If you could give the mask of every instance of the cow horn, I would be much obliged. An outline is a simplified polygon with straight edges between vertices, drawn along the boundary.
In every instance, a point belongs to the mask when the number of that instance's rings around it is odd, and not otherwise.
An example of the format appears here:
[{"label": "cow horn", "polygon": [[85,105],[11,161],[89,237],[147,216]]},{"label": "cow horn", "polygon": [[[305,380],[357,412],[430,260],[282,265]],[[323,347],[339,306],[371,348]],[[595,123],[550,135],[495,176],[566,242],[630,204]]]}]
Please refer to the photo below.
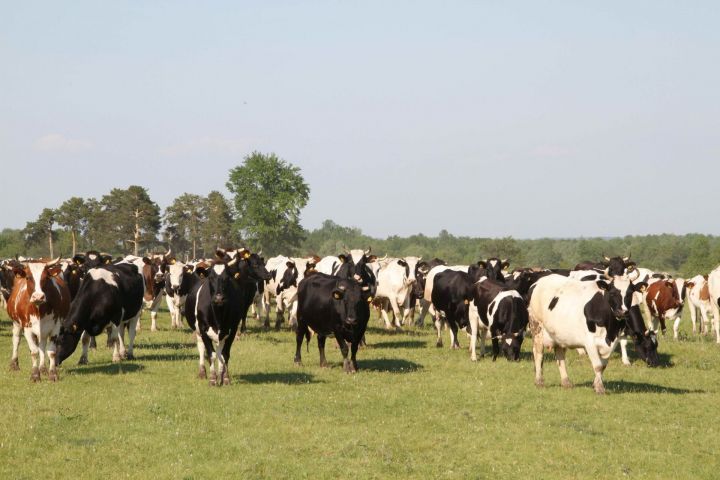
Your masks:
[{"label": "cow horn", "polygon": [[172,255],[172,250],[171,248],[163,255],[166,257],[168,257]]},{"label": "cow horn", "polygon": [[58,263],[61,257],[54,258],[56,259],[47,262],[46,266],[52,266]]},{"label": "cow horn", "polygon": [[626,262],[628,262],[629,261],[631,257],[629,253],[629,255],[625,257],[623,257],[623,261]]},{"label": "cow horn", "polygon": [[259,256],[263,255],[262,254],[262,249],[260,249],[256,254]]},{"label": "cow horn", "polygon": [[367,255],[371,253],[371,247],[370,245],[366,251],[364,251],[364,254]]},{"label": "cow horn", "polygon": [[232,266],[236,264],[238,259],[237,256],[236,257],[231,260],[231,261],[227,263],[227,266]]},{"label": "cow horn", "polygon": [[350,251],[347,246],[348,245],[343,244],[343,248],[342,246],[343,251],[345,254],[349,254],[350,252]]},{"label": "cow horn", "polygon": [[603,258],[607,261],[610,261],[610,257],[607,256],[603,254]]}]

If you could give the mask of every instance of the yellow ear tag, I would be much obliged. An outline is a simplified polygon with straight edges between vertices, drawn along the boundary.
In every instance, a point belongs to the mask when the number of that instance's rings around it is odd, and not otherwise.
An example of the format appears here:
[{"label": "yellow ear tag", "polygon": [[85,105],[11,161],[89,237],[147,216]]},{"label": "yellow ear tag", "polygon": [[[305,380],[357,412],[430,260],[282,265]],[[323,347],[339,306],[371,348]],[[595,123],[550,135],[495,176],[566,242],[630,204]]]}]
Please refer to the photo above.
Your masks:
[{"label": "yellow ear tag", "polygon": [[73,332],[77,331],[77,327],[78,328],[76,324],[73,324],[72,327]]},{"label": "yellow ear tag", "polygon": [[110,264],[111,263],[111,259],[110,261],[109,259],[105,261],[105,264]]},{"label": "yellow ear tag", "polygon": [[239,279],[240,277],[240,272],[236,272],[234,275],[234,278]]},{"label": "yellow ear tag", "polygon": [[175,258],[174,260],[173,258],[170,262],[171,265],[174,265],[176,262]]},{"label": "yellow ear tag", "polygon": [[77,270],[71,270],[71,274],[73,275],[77,275]]},{"label": "yellow ear tag", "polygon": [[468,305],[470,303],[469,300],[465,299],[464,302],[464,304]]},{"label": "yellow ear tag", "polygon": [[245,252],[243,256],[244,259],[248,259],[251,255],[249,252]]},{"label": "yellow ear tag", "polygon": [[368,303],[371,303],[373,301],[373,297],[371,296],[369,296],[367,300]]},{"label": "yellow ear tag", "polygon": [[334,292],[333,295],[334,298],[336,299],[340,299],[341,297],[341,296],[338,292]]}]

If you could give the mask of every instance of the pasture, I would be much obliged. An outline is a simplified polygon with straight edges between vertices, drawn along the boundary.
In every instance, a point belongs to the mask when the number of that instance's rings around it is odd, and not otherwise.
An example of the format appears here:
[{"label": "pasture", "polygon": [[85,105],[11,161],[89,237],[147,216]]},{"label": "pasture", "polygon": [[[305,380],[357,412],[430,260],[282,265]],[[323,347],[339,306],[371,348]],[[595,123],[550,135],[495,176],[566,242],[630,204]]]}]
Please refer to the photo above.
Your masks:
[{"label": "pasture", "polygon": [[29,354],[24,338],[21,343],[20,372],[9,372],[11,325],[5,312],[0,313],[0,402],[4,411],[0,423],[0,478],[151,478],[156,479],[269,478],[717,478],[718,406],[720,402],[720,347],[707,337],[688,336],[689,322],[686,310],[679,342],[660,337],[661,368],[650,369],[637,360],[630,368],[622,365],[616,352],[605,374],[608,395],[598,397],[590,388],[593,375],[587,358],[568,353],[568,369],[576,388],[563,391],[552,353],[546,353],[544,390],[534,387],[530,340],[524,343],[522,361],[515,363],[485,358],[474,364],[468,359],[466,335],[460,337],[463,350],[437,349],[432,328],[411,328],[401,333],[384,332],[374,313],[367,334],[368,347],[358,353],[360,372],[354,376],[342,373],[340,352],[328,342],[329,369],[320,369],[315,339],[303,353],[304,367],[293,366],[294,336],[289,332],[262,332],[255,320],[249,320],[250,331],[234,344],[230,368],[233,385],[217,388],[197,379],[197,349],[189,331],[170,331],[167,311],[159,315],[160,332],[149,333],[146,315],[136,345],[136,360],[113,365],[103,336],[98,337],[99,348],[90,354],[90,365],[76,366],[79,350],[62,365],[58,384],[29,382]]}]

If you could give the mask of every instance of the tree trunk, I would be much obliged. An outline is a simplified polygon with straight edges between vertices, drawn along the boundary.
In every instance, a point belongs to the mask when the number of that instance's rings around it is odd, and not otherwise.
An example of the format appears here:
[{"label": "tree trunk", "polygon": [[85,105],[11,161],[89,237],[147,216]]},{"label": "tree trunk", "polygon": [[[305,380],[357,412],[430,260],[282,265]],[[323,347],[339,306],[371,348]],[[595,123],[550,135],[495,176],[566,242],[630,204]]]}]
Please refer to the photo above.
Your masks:
[{"label": "tree trunk", "polygon": [[134,246],[134,255],[138,257],[139,247],[140,230],[139,221],[140,211],[136,209],[135,214],[135,219]]},{"label": "tree trunk", "polygon": [[71,229],[72,247],[72,256],[74,257],[76,254],[76,233],[74,229],[72,231]]},{"label": "tree trunk", "polygon": [[54,258],[54,252],[52,234],[52,230],[49,230],[48,240],[49,242],[49,258],[52,259]]},{"label": "tree trunk", "polygon": [[196,239],[197,238],[193,237],[193,257],[191,258],[195,259],[197,258],[196,253]]}]

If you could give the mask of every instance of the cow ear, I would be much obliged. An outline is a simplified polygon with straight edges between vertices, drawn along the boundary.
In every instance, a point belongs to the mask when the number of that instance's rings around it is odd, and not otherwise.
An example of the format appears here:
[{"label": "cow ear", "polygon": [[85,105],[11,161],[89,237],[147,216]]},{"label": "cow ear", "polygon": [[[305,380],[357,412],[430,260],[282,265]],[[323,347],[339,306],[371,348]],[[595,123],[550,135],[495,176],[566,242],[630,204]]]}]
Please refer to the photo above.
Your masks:
[{"label": "cow ear", "polygon": [[602,280],[597,280],[596,283],[597,287],[603,290],[609,290],[610,286],[606,281]]},{"label": "cow ear", "polygon": [[346,263],[347,259],[347,258],[344,254],[340,254],[339,256],[338,254],[338,259],[339,259],[341,263]]},{"label": "cow ear", "polygon": [[78,254],[74,256],[72,260],[77,264],[79,265],[85,262],[85,255],[79,254]]},{"label": "cow ear", "polygon": [[12,268],[16,278],[24,278],[26,275],[25,268],[21,266],[17,266]]},{"label": "cow ear", "polygon": [[397,262],[400,265],[404,267],[407,267],[408,264],[402,259],[398,259]]},{"label": "cow ear", "polygon": [[338,289],[334,289],[332,293],[334,299],[339,300],[343,298],[344,294],[344,292]]},{"label": "cow ear", "polygon": [[152,261],[149,257],[143,257],[142,260],[144,264],[149,265],[153,262]]},{"label": "cow ear", "polygon": [[508,268],[510,264],[510,260],[509,259],[505,259],[501,261],[501,267],[502,269],[506,269]]},{"label": "cow ear", "polygon": [[485,261],[481,260],[479,261],[478,261],[476,265],[482,268],[487,268],[487,263]]},{"label": "cow ear", "polygon": [[646,291],[648,286],[646,282],[639,282],[636,284],[634,284],[634,287],[635,291],[644,292]]},{"label": "cow ear", "polygon": [[290,261],[286,262],[286,267],[291,268],[295,267],[295,266],[294,262]]}]

